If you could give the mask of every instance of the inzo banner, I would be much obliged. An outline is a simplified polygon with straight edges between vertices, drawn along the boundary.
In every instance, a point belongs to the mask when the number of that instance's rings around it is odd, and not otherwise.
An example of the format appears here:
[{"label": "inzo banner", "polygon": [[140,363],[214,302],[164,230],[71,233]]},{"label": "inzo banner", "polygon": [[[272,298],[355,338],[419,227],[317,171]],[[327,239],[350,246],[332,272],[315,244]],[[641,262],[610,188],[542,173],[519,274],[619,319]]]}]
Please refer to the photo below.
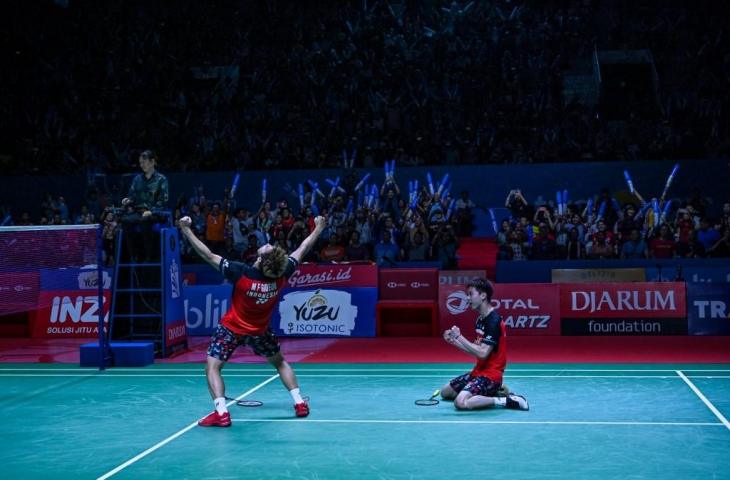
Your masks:
[{"label": "inzo banner", "polygon": [[682,282],[671,282],[655,283],[642,283],[560,284],[560,309],[562,334],[567,335],[687,335],[686,285]]}]

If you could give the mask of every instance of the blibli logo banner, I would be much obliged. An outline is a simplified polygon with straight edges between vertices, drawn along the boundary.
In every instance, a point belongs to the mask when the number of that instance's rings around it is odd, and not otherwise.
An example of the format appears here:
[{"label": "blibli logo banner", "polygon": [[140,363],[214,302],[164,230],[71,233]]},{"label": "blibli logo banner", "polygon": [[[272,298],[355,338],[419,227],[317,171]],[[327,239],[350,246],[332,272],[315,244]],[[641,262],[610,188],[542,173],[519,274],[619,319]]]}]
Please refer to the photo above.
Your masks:
[{"label": "blibli logo banner", "polygon": [[184,286],[184,306],[185,318],[188,334],[192,336],[202,336],[211,335],[219,323],[221,317],[229,309],[232,290],[232,285],[228,284],[223,285],[209,286]]},{"label": "blibli logo banner", "polygon": [[716,285],[688,284],[687,291],[689,333],[693,335],[730,335],[730,284]]},{"label": "blibli logo banner", "polygon": [[377,290],[370,288],[349,288],[345,289],[285,290],[281,298],[278,309],[274,314],[271,323],[277,334],[297,336],[355,336],[362,337],[375,335],[374,308],[377,301]]}]

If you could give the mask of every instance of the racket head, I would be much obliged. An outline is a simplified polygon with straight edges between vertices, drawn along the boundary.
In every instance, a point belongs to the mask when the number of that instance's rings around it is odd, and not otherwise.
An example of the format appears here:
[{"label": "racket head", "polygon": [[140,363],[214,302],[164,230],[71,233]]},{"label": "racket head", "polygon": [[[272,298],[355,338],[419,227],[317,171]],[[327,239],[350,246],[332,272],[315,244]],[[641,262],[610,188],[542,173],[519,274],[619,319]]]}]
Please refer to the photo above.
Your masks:
[{"label": "racket head", "polygon": [[241,400],[236,400],[235,402],[237,406],[246,407],[259,407],[263,405],[263,402],[257,400],[243,399]]},{"label": "racket head", "polygon": [[421,406],[434,406],[439,404],[440,402],[439,400],[432,398],[430,399],[419,399],[414,402],[416,405]]}]

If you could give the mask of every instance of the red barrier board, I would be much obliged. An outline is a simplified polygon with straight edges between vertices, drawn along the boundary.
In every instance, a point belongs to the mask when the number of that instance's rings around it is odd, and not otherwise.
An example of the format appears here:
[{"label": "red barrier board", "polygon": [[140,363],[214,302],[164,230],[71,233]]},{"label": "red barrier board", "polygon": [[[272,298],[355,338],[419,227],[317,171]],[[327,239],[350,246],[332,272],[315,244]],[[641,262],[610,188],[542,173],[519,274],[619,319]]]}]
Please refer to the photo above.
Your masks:
[{"label": "red barrier board", "polygon": [[[98,296],[87,289],[78,291],[45,291],[40,293],[39,298],[40,308],[31,313],[32,337],[37,338],[98,338]],[[104,317],[105,326],[108,322],[109,308],[111,297],[110,290],[104,290]]]},{"label": "red barrier board", "polygon": [[380,299],[385,300],[429,300],[433,301],[436,298],[438,290],[438,270],[434,268],[389,268],[379,270],[379,285]]},{"label": "red barrier board", "polygon": [[635,318],[687,318],[685,282],[658,282],[638,283],[631,283],[569,284],[560,284],[560,313],[562,318],[597,318],[601,319],[618,318],[626,319]]},{"label": "red barrier board", "polygon": [[[560,335],[561,329],[560,325],[558,285],[548,284],[494,284],[495,291],[492,303],[504,320],[511,335]],[[439,319],[440,331],[455,325],[468,332],[472,332],[477,315],[469,306],[464,286],[452,285],[441,285],[439,291]]]},{"label": "red barrier board", "polygon": [[378,281],[377,266],[373,265],[359,265],[339,264],[325,265],[303,264],[298,266],[296,270],[288,280],[288,286],[292,288],[346,287],[377,287]]}]

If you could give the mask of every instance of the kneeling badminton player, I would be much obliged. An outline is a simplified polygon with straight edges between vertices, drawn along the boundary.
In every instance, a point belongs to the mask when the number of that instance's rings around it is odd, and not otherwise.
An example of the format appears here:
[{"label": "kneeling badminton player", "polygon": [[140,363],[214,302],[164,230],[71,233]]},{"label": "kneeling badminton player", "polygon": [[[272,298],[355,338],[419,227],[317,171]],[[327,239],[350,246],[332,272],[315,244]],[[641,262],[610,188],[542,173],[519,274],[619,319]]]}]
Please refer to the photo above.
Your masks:
[{"label": "kneeling badminton player", "polygon": [[191,218],[183,217],[179,222],[180,230],[199,256],[216,269],[234,285],[230,309],[224,314],[211,340],[207,353],[206,374],[209,390],[216,409],[197,423],[201,426],[227,427],[231,425],[231,418],[226,406],[225,387],[221,372],[223,367],[238,346],[247,345],[253,349],[254,353],[265,358],[279,373],[281,380],[292,396],[296,417],[306,417],[309,413],[309,405],[301,396],[296,375],[281,353],[279,343],[269,324],[271,316],[287,278],[291,276],[298,264],[316,242],[325,226],[325,217],[318,216],[315,220],[315,229],[289,257],[282,248],[267,244],[258,249],[258,256],[253,266],[223,258],[211,252],[209,248],[195,236],[191,229]]},{"label": "kneeling badminton player", "polygon": [[453,379],[440,390],[443,400],[453,400],[455,408],[461,410],[474,410],[498,406],[521,410],[529,410],[528,402],[523,396],[508,392],[506,396],[500,394],[506,362],[506,325],[492,305],[493,287],[487,279],[477,279],[468,285],[467,294],[470,307],[479,313],[476,322],[476,340],[472,343],[464,337],[456,325],[444,332],[443,337],[448,343],[469,354],[476,357],[476,365],[470,372]]}]

